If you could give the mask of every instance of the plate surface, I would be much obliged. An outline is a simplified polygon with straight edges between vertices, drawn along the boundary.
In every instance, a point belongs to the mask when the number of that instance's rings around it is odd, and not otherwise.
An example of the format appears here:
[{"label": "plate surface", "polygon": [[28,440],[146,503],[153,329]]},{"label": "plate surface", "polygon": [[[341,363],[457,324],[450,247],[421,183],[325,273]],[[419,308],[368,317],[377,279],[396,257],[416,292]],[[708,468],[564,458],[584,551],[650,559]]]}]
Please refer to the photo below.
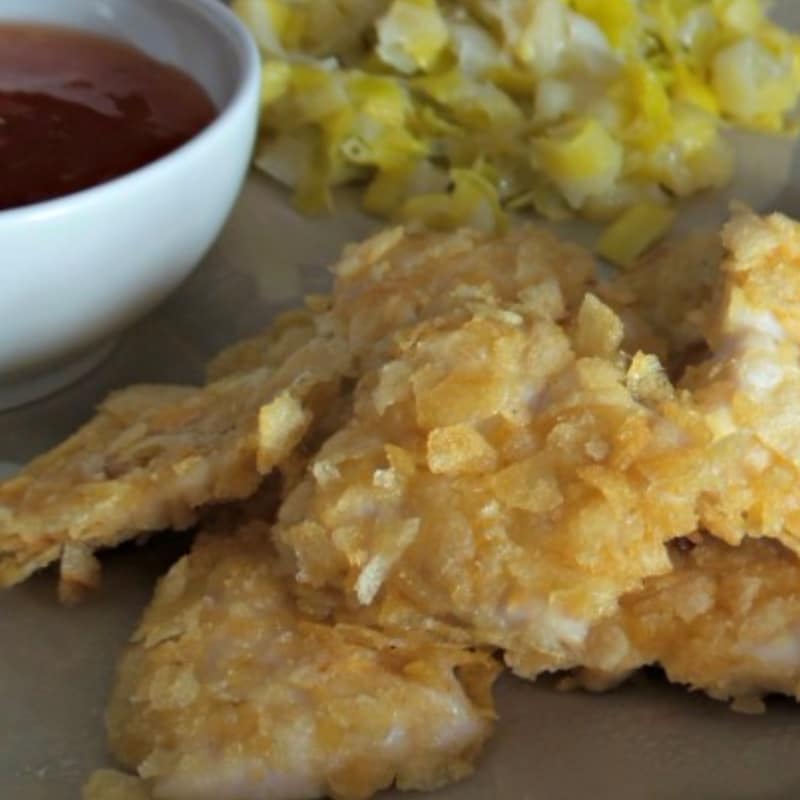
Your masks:
[{"label": "plate surface", "polygon": [[[559,692],[547,680],[534,685],[506,678],[498,686],[499,727],[473,779],[429,796],[434,800],[570,800],[586,798],[623,800],[697,798],[704,800],[768,800],[800,797],[800,710],[792,702],[773,702],[764,716],[735,715],[724,706],[649,677],[605,696]],[[330,284],[324,266],[333,260],[345,242],[364,236],[377,225],[354,211],[341,210],[333,217],[308,221],[291,210],[284,192],[260,177],[252,176],[221,239],[196,273],[170,300],[124,338],[111,357],[87,378],[47,400],[21,410],[0,415],[0,476],[65,437],[91,415],[93,406],[111,390],[135,382],[189,382],[199,380],[204,362],[227,343],[261,329],[278,310],[295,305],[302,294],[326,290]],[[146,547],[127,546],[104,557],[104,588],[84,606],[68,611],[57,606],[54,575],[45,573],[0,597],[0,798],[11,800],[72,800],[91,769],[106,763],[102,716],[117,657],[151,591],[154,581],[187,545],[185,536],[163,535]],[[800,167],[791,143],[745,135],[740,138],[740,173],[732,191],[695,201],[682,216],[682,225],[721,221],[731,197],[743,198],[762,210],[777,209],[800,216]],[[786,0],[778,8],[784,20],[800,31],[800,8]],[[576,232],[584,238],[593,234],[585,229]]]}]

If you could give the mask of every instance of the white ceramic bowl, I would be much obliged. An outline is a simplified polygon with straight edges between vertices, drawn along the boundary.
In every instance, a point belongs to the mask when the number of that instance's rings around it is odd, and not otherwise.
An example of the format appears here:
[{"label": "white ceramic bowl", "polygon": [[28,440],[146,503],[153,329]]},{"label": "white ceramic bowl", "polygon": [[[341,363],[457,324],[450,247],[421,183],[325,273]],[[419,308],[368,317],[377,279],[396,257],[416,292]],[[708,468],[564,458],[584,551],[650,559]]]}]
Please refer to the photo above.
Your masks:
[{"label": "white ceramic bowl", "polygon": [[0,212],[0,411],[41,396],[78,377],[101,358],[120,331],[152,308],[184,279],[215,240],[236,199],[250,158],[257,123],[260,69],[257,49],[239,20],[218,0],[0,0],[0,23],[18,21],[69,26],[125,40],[154,57],[183,69],[205,88],[220,113],[214,122],[194,138],[163,158],[108,183],[61,198]]}]

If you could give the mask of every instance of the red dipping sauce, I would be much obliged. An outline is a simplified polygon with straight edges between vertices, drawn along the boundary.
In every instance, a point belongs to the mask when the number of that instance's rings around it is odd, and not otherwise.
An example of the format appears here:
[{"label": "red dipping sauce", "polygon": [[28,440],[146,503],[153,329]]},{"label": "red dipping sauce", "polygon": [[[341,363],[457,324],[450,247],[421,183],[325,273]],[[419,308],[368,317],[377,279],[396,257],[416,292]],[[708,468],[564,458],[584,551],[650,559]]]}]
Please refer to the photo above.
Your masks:
[{"label": "red dipping sauce", "polygon": [[176,68],[157,61],[128,44],[79,31],[48,26],[0,24],[0,211],[69,194],[118,177],[169,153],[193,137],[213,120],[217,113],[208,95],[191,77]]}]

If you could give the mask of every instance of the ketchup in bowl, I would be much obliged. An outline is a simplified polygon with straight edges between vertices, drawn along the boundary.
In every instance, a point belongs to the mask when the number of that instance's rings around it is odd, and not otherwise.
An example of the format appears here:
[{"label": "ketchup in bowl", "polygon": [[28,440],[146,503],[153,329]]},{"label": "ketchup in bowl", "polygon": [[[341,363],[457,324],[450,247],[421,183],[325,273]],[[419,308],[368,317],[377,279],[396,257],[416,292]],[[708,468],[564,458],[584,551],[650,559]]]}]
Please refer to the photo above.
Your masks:
[{"label": "ketchup in bowl", "polygon": [[214,105],[204,90],[187,73],[152,58],[126,43],[70,29],[37,25],[5,24],[0,25],[0,210],[22,206],[73,193],[128,173],[174,150],[206,127],[216,116]]}]

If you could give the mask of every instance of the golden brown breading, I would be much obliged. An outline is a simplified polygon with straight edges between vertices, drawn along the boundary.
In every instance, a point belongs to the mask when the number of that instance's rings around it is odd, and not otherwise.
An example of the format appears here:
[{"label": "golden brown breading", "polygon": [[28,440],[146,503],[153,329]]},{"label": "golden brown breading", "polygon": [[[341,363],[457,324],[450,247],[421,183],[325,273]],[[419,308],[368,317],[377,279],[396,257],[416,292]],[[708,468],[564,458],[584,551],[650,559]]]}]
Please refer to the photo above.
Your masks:
[{"label": "golden brown breading", "polygon": [[[619,351],[624,342],[624,323],[587,290],[586,274],[562,289],[552,271],[558,260],[526,261],[538,281],[531,295],[511,268],[520,238],[493,243],[455,238],[434,246],[447,257],[405,251],[411,242],[388,233],[377,254],[364,259],[362,249],[340,263],[332,314],[349,320],[353,340],[383,340],[381,359],[363,359],[366,375],[357,390],[353,420],[321,448],[305,479],[282,509],[277,533],[284,556],[296,575],[302,606],[319,614],[350,615],[389,627],[423,627],[453,640],[502,646],[515,669],[524,674],[581,663],[590,624],[612,612],[621,593],[632,591],[644,576],[671,572],[662,544],[703,527],[734,545],[747,535],[774,537],[800,550],[800,426],[795,408],[800,388],[800,226],[781,217],[760,218],[741,210],[722,232],[726,255],[713,286],[706,265],[691,280],[657,281],[644,303],[661,304],[654,320],[662,331],[672,330],[671,353],[693,346],[701,323],[712,355],[690,373],[676,394],[654,358],[640,352],[629,365]],[[689,261],[708,254],[700,238],[682,249]],[[677,298],[689,297],[697,315],[682,319]],[[468,278],[445,294],[446,274]],[[675,253],[661,258],[664,273],[677,264]]]},{"label": "golden brown breading", "polygon": [[[706,358],[688,369],[680,383],[679,401],[707,427],[709,439],[705,456],[687,476],[684,493],[694,496],[700,527],[734,546],[746,536],[775,538],[800,553],[800,343],[800,225],[779,214],[761,217],[739,207],[723,230],[720,241],[725,253],[712,276],[704,265],[702,240],[693,257],[694,243],[684,245],[692,273],[679,270],[681,247],[663,252],[648,289],[647,263],[629,284],[635,289],[637,311],[651,319],[660,334],[668,337],[672,356],[693,345],[695,328],[705,336]],[[689,315],[680,311],[684,302],[694,309]],[[670,268],[677,274],[671,283],[668,277]]]},{"label": "golden brown breading", "polygon": [[736,544],[745,536],[771,536],[800,553],[800,302],[800,225],[780,215],[760,217],[741,209],[724,228],[722,237],[727,253],[721,265],[715,300],[705,317],[704,331],[711,350],[711,358],[689,371],[682,384],[691,394],[691,403],[702,416],[713,438],[702,466],[685,489],[697,494],[701,526],[729,543]]},{"label": "golden brown breading", "polygon": [[[800,432],[794,408],[800,387],[800,234],[794,223],[740,212],[722,234],[727,256],[712,281],[707,238],[652,255],[653,279],[636,272],[607,291],[595,290],[590,256],[536,228],[525,227],[499,238],[468,232],[450,234],[386,232],[346,251],[336,266],[332,298],[220,356],[210,372],[238,382],[258,363],[265,380],[283,386],[302,355],[324,344],[337,354],[326,373],[316,361],[306,369],[309,384],[342,391],[313,395],[307,421],[278,459],[287,493],[274,529],[252,518],[272,515],[268,492],[217,517],[214,536],[205,536],[163,581],[122,663],[107,722],[114,751],[143,781],[100,772],[86,792],[112,791],[221,800],[240,796],[363,798],[396,780],[404,788],[430,788],[465,774],[490,729],[493,662],[464,648],[499,648],[519,675],[583,666],[582,681],[593,687],[607,686],[644,664],[661,663],[671,679],[744,702],[771,690],[799,695],[798,559],[766,536],[800,549]],[[630,350],[649,341],[675,365],[690,360],[702,329],[711,354],[675,389],[655,354]],[[91,549],[81,537],[63,549],[65,578],[78,590],[92,579]],[[637,328],[633,291],[652,322]],[[696,271],[690,276],[670,272],[688,264]],[[270,429],[279,438],[284,424],[279,417]]]},{"label": "golden brown breading", "polygon": [[490,689],[498,667],[490,657],[433,642],[415,634],[393,637],[355,626],[318,624],[296,612],[285,578],[279,577],[268,526],[255,523],[233,535],[201,536],[190,555],[178,562],[162,580],[122,662],[107,716],[111,747],[121,762],[140,774],[158,797],[185,797],[230,800],[241,797],[298,798],[312,797],[365,798],[395,781],[400,788],[431,789],[466,776],[491,729],[494,717]]},{"label": "golden brown breading", "polygon": [[278,370],[266,368],[232,376],[204,387],[137,386],[115,393],[100,408],[97,416],[66,442],[30,463],[20,474],[0,484],[0,585],[16,584],[37,569],[71,554],[65,561],[65,597],[70,597],[70,586],[91,575],[86,559],[94,549],[111,546],[140,533],[171,527],[181,530],[194,522],[197,509],[206,504],[248,497],[256,490],[263,476],[288,456],[307,431],[317,410],[326,408],[347,362],[347,354],[330,341],[319,339],[311,343],[286,360]]},{"label": "golden brown breading", "polygon": [[[435,315],[443,308],[469,307],[471,291],[480,293],[490,261],[504,277],[494,288],[509,297],[523,284],[539,293],[546,304],[554,297],[547,264],[563,264],[565,303],[577,303],[592,273],[591,257],[577,248],[559,243],[549,232],[526,227],[504,239],[473,233],[412,235],[395,228],[347,250],[337,267],[337,304],[331,312],[327,297],[310,298],[309,311],[283,317],[262,337],[221,354],[210,367],[211,374],[221,378],[203,389],[162,386],[134,387],[115,394],[101,406],[98,416],[62,445],[31,463],[22,473],[0,485],[0,586],[12,584],[67,554],[61,597],[70,601],[98,579],[91,552],[145,532],[193,524],[197,508],[208,503],[244,498],[255,492],[262,475],[275,466],[282,466],[290,484],[305,465],[306,453],[293,457],[295,445],[311,425],[317,410],[329,420],[342,402],[336,395],[342,381],[355,381],[368,363],[379,364],[399,327]],[[450,280],[462,279],[461,294],[452,294]],[[310,409],[303,406],[304,395],[313,393]],[[307,441],[316,441],[313,429]]]},{"label": "golden brown breading", "polygon": [[588,638],[585,660],[588,670],[579,678],[588,686],[598,686],[645,664],[661,664],[670,680],[702,690],[717,699],[738,701],[746,711],[758,707],[756,701],[768,693],[781,693],[800,698],[800,564],[796,556],[774,541],[748,539],[735,548],[707,536],[691,549],[673,548],[674,571],[648,580],[643,589],[623,599],[619,615],[598,625]]},{"label": "golden brown breading", "polygon": [[384,341],[380,360],[367,350],[352,419],[323,445],[302,481],[281,509],[276,534],[288,566],[295,572],[303,607],[318,614],[350,614],[390,629],[425,628],[453,640],[503,648],[515,669],[524,675],[572,665],[592,622],[614,611],[619,596],[639,586],[644,577],[670,569],[664,542],[697,527],[692,498],[684,500],[682,485],[703,453],[706,429],[677,401],[657,359],[641,355],[631,362],[618,350],[624,330],[614,312],[585,290],[587,275],[568,247],[561,249],[549,238],[527,231],[491,241],[469,234],[436,240],[433,249],[411,250],[408,240],[394,240],[375,257],[341,261],[332,314],[349,320],[352,340]]}]

